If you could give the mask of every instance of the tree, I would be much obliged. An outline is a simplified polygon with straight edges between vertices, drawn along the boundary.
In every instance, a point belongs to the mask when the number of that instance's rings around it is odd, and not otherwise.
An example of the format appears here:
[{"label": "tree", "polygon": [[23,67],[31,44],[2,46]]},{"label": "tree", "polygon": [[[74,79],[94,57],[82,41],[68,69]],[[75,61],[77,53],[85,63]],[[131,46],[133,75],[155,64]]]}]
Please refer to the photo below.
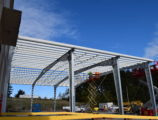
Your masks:
[{"label": "tree", "polygon": [[60,92],[57,98],[62,99],[62,94]]},{"label": "tree", "polygon": [[17,94],[14,96],[17,98],[19,98],[20,95],[24,95],[26,93],[22,90],[19,90]]},{"label": "tree", "polygon": [[68,100],[69,98],[69,89],[65,89],[67,90],[62,94],[61,99],[64,100]]},{"label": "tree", "polygon": [[11,96],[13,89],[11,85],[9,83],[8,88],[8,92],[7,97],[11,97]]},{"label": "tree", "polygon": [[59,93],[58,98],[64,100],[68,100],[69,98],[69,89],[65,89],[67,90],[63,93]]},{"label": "tree", "polygon": [[47,98],[48,97],[44,97],[45,101]]},{"label": "tree", "polygon": [[40,95],[38,98],[39,99],[41,99]]},{"label": "tree", "polygon": [[[125,71],[121,71],[121,80],[123,97],[123,101],[127,102],[128,101],[132,101],[139,100],[145,103],[147,101],[151,98],[149,98],[148,90],[147,86],[142,85],[139,81],[140,79],[139,77],[136,77],[134,76],[132,71],[131,70],[127,70]],[[112,73],[105,76],[101,76],[101,78],[95,82],[97,87],[97,92],[96,90],[97,97],[95,101],[98,103],[96,104],[107,102],[113,102],[116,104],[117,102],[116,91],[115,87],[113,74]],[[88,89],[89,83],[88,81],[79,85],[76,89],[76,101],[79,102],[89,103],[88,98],[89,93]],[[158,71],[154,72],[152,72],[153,82],[155,86],[158,86]],[[145,74],[141,79],[142,80],[146,82]]]}]

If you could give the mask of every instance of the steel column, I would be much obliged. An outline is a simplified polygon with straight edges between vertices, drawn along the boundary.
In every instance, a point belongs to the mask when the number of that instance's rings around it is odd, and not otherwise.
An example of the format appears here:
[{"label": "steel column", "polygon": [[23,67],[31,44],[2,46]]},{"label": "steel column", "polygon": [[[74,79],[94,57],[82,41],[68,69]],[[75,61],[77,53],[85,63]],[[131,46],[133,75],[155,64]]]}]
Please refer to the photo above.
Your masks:
[{"label": "steel column", "polygon": [[[8,57],[9,53],[9,47],[5,46],[7,47],[4,47],[5,54],[4,55],[3,57],[2,55],[2,61],[1,65],[2,63],[2,68],[0,68],[4,71],[1,71],[1,78],[2,82],[1,83],[1,87],[2,101],[2,107],[1,111],[4,112],[6,112],[7,96],[8,87],[9,79],[8,81],[9,77],[9,74],[7,73],[9,69],[8,70],[9,65],[6,64],[9,63],[8,60],[9,55]],[[2,48],[3,50],[3,47]]]},{"label": "steel column", "polygon": [[54,112],[56,112],[56,94],[57,86],[54,86]]},{"label": "steel column", "polygon": [[145,72],[145,73],[147,81],[149,92],[150,96],[150,100],[152,104],[154,115],[157,116],[157,109],[155,97],[153,83],[151,74],[150,67],[149,63],[145,63],[145,68],[144,66]]},{"label": "steel column", "polygon": [[30,108],[30,112],[34,111],[33,110],[33,104],[34,100],[33,102],[34,91],[34,87],[36,86],[32,85],[31,97]]},{"label": "steel column", "polygon": [[[4,45],[2,43],[0,46],[1,47],[0,54],[0,72],[1,70],[0,75],[0,100],[2,101],[1,105],[2,103],[2,109],[0,111],[2,112],[6,112],[6,108],[7,98],[8,85],[10,77],[10,64],[12,57],[12,49],[13,47],[8,45]],[[11,0],[0,0],[0,20],[1,18],[2,12],[2,8],[4,7],[11,8]]]},{"label": "steel column", "polygon": [[[1,49],[0,54],[1,52],[0,57],[0,95],[2,107],[0,111],[3,112],[5,112],[4,109],[6,106],[6,101],[4,101],[6,97],[3,97],[7,95],[4,95],[4,90],[5,86],[4,88],[6,82],[5,79],[6,67],[7,53],[9,51],[5,51],[5,46],[3,45],[1,45]],[[3,107],[3,111],[2,109]]]},{"label": "steel column", "polygon": [[120,114],[124,114],[123,103],[122,89],[121,82],[120,72],[118,64],[118,59],[114,59],[113,61],[113,65],[111,66],[113,66],[113,70],[114,80],[115,86],[117,97],[118,104],[119,108],[119,112]]},{"label": "steel column", "polygon": [[69,100],[70,104],[70,110],[71,112],[75,112],[75,92],[74,77],[74,54],[72,50],[70,53],[69,59],[68,57],[69,65],[69,75],[70,89],[69,88],[70,92]]},{"label": "steel column", "polygon": [[[2,104],[2,112],[6,112],[7,99],[8,95],[8,86],[10,78],[11,63],[11,60],[13,55],[14,47],[12,46],[9,47],[8,45],[9,49],[9,50],[7,54],[8,54],[7,58],[4,64],[5,67],[6,65],[6,67],[3,72],[4,72],[4,75],[2,80],[4,80],[3,84],[3,88],[2,93],[3,91],[3,96],[2,101],[3,99]],[[7,47],[6,49],[8,49]]]}]

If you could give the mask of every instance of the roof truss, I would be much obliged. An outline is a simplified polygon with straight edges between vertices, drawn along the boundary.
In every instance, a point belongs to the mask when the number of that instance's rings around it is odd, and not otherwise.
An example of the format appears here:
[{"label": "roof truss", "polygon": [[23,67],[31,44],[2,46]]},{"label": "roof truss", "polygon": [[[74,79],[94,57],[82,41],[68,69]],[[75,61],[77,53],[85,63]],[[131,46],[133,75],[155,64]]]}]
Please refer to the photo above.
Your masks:
[{"label": "roof truss", "polygon": [[[89,72],[95,72],[106,73],[112,70],[112,67],[108,65],[110,60],[111,63],[111,59],[115,58],[119,56],[118,62],[119,64],[120,69],[124,68],[141,64],[145,62],[150,62],[153,60],[144,58],[127,55],[111,52],[100,50],[83,47],[72,45],[66,44],[50,41],[37,39],[33,38],[23,37],[19,37],[18,40],[13,57],[11,68],[11,72],[10,81],[13,84],[25,84],[48,85],[52,85],[69,86],[67,79],[68,79],[69,67],[67,57],[70,50],[74,49],[74,69],[76,77],[76,81],[76,85],[84,81],[87,77]],[[82,76],[82,80],[78,79],[77,77],[78,75]]]}]

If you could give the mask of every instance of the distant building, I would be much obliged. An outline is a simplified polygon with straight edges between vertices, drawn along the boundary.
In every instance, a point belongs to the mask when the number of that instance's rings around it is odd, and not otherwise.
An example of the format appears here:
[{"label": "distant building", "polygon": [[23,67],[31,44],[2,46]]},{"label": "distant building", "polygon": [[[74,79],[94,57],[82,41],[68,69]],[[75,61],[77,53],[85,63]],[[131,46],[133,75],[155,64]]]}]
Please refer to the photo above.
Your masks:
[{"label": "distant building", "polygon": [[[19,98],[31,98],[31,95],[20,95]],[[39,96],[33,96],[33,98],[39,98]]]}]

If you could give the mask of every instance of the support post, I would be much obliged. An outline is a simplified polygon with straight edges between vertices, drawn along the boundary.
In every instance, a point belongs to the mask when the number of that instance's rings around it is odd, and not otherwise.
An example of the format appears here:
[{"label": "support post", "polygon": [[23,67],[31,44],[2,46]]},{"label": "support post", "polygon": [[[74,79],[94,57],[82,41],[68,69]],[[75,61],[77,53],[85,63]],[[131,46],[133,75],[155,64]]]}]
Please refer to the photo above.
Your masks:
[{"label": "support post", "polygon": [[122,89],[121,82],[120,72],[118,64],[118,58],[114,58],[113,61],[113,66],[112,64],[113,70],[114,80],[115,86],[117,97],[118,104],[119,108],[119,112],[120,114],[124,114],[123,103]]},{"label": "support post", "polygon": [[68,59],[69,63],[69,75],[70,89],[69,88],[70,92],[69,91],[70,95],[69,98],[70,106],[70,110],[71,112],[75,112],[75,92],[74,77],[74,55],[73,51],[71,51]]},{"label": "support post", "polygon": [[157,110],[155,96],[154,91],[152,78],[151,74],[150,67],[149,63],[145,63],[145,68],[144,66],[146,78],[149,91],[150,96],[150,100],[152,104],[153,111],[155,116],[157,116]]},{"label": "support post", "polygon": [[54,112],[56,112],[56,94],[57,86],[54,86]]},{"label": "support post", "polygon": [[16,10],[13,10],[14,4],[14,0],[0,0],[0,49],[1,47],[0,52],[0,102],[1,106],[0,108],[0,112],[6,112],[7,96],[8,89],[8,85],[10,80],[10,74],[11,62],[13,54],[14,48],[16,45],[18,34],[20,24],[21,16],[21,12]]},{"label": "support post", "polygon": [[[3,80],[1,83],[1,87],[0,87],[2,95],[2,110],[1,108],[2,112],[6,112],[7,101],[8,93],[7,95],[8,91],[8,88],[10,77],[11,64],[11,60],[13,55],[14,47],[12,46],[8,46],[8,49],[6,46],[5,50],[7,51],[7,56],[2,56],[3,60],[4,60],[2,64],[4,64],[1,66],[5,67],[4,66],[6,67],[2,69],[4,70],[1,72],[1,80]],[[6,50],[9,49],[8,51]]]},{"label": "support post", "polygon": [[[7,72],[8,72],[8,67],[10,66],[6,64],[10,62],[8,62],[8,57],[10,56],[6,56],[9,54],[9,50],[6,50],[10,48],[4,47],[2,44],[1,47],[1,57],[0,55],[1,59],[1,73],[0,77],[1,83],[0,88],[1,96],[2,108],[0,108],[1,110],[0,111],[2,112],[6,112],[7,97],[7,93],[8,89],[9,77],[8,79],[9,76]],[[5,51],[6,54],[4,54],[2,53]],[[4,51],[2,50],[4,49]]]},{"label": "support post", "polygon": [[33,102],[34,90],[34,85],[32,85],[31,97],[30,108],[30,112],[34,111],[33,110],[33,104],[34,100]]},{"label": "support post", "polygon": [[[8,87],[9,80],[10,78],[10,73],[9,75],[10,69],[10,63],[12,58],[12,54],[9,53],[13,51],[10,50],[12,50],[12,46],[1,44],[0,45],[0,102],[1,106],[0,108],[0,112],[6,112],[7,97]],[[2,22],[2,15],[3,7],[11,8],[14,6],[11,7],[10,4],[12,0],[0,0],[0,19]]]}]

